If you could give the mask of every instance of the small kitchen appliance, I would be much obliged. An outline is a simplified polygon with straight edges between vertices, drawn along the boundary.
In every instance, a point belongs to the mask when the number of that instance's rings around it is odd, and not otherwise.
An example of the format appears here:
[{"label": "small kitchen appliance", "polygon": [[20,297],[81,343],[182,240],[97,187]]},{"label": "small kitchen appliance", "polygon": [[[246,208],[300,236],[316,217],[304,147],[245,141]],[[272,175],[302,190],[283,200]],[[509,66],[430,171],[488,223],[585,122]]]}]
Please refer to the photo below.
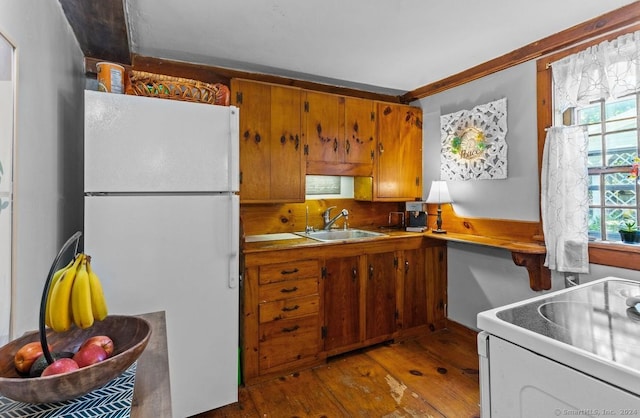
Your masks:
[{"label": "small kitchen appliance", "polygon": [[593,416],[637,414],[640,402],[640,315],[636,302],[640,296],[640,282],[608,277],[479,313],[476,324],[483,331],[478,334],[478,346],[480,373],[481,417],[499,418],[563,416],[571,415]]},{"label": "small kitchen appliance", "polygon": [[427,230],[427,212],[426,203],[421,201],[412,201],[410,202],[406,202],[406,231],[413,232],[423,232]]}]

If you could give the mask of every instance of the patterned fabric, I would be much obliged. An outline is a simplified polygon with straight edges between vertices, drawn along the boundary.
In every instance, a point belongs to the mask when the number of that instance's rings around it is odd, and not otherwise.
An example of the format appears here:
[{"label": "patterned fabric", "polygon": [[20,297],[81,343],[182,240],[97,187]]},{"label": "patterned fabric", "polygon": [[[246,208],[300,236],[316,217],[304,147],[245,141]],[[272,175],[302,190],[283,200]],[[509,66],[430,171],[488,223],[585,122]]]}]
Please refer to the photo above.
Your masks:
[{"label": "patterned fabric", "polygon": [[568,108],[580,105],[586,105],[595,100],[617,98],[640,91],[640,31],[623,35],[614,40],[601,43],[588,48],[581,52],[570,55],[552,64],[552,70],[555,95],[554,107],[562,113]]},{"label": "patterned fabric", "polygon": [[90,417],[121,418],[130,417],[131,406],[132,402],[137,362],[134,362],[124,373],[104,386],[76,399],[61,402],[42,404],[33,404],[18,402],[0,396],[0,418],[86,418]]},{"label": "patterned fabric", "polygon": [[548,129],[543,154],[541,185],[541,206],[543,229],[547,251],[545,265],[550,269],[560,272],[589,273],[588,251],[588,210],[589,206],[587,161],[588,135],[583,127],[555,127]]}]

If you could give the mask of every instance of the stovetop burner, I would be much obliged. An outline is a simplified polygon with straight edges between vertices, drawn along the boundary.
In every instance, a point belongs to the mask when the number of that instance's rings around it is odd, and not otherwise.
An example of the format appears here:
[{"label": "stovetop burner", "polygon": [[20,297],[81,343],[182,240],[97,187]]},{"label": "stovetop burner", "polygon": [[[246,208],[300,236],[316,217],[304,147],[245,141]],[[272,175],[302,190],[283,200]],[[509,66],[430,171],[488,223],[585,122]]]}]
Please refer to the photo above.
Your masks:
[{"label": "stovetop burner", "polygon": [[497,312],[497,317],[514,325],[584,350],[605,359],[636,370],[640,370],[640,315],[635,306],[628,306],[627,302],[629,298],[640,297],[640,283],[621,280],[607,280],[584,286]]}]

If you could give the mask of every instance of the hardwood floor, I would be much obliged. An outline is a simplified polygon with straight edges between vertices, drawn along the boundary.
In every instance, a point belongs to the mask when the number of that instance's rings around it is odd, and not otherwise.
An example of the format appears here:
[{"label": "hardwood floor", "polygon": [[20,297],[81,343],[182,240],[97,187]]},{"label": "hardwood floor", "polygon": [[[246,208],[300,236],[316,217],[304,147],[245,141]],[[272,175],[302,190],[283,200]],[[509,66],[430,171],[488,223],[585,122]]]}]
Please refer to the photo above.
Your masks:
[{"label": "hardwood floor", "polygon": [[475,333],[455,326],[413,340],[379,345],[329,359],[326,364],[255,385],[240,388],[238,403],[197,415],[198,418],[237,417],[283,418],[294,417],[439,417],[462,418],[479,416],[479,386],[478,363]]}]

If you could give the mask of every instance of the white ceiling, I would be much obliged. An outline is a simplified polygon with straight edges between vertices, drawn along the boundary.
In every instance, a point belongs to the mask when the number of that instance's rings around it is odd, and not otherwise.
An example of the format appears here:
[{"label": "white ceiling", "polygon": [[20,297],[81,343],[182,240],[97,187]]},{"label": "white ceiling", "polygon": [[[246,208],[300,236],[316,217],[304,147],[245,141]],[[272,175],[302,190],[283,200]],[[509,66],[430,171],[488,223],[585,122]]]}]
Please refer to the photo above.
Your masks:
[{"label": "white ceiling", "polygon": [[632,0],[335,0],[125,0],[131,52],[145,56],[264,73],[388,94],[402,94],[460,72],[580,23],[633,2]]}]

